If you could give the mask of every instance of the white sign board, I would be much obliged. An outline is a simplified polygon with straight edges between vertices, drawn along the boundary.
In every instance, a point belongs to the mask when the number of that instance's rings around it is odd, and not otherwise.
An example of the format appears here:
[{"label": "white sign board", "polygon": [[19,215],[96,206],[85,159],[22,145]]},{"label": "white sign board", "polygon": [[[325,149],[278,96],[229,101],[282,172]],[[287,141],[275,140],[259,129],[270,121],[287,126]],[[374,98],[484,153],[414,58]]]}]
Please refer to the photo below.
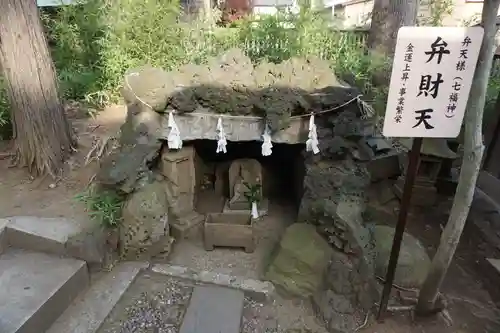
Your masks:
[{"label": "white sign board", "polygon": [[398,34],[383,130],[383,135],[389,137],[430,137],[451,138],[458,137],[463,119],[471,85],[484,32],[482,27],[402,27]]}]

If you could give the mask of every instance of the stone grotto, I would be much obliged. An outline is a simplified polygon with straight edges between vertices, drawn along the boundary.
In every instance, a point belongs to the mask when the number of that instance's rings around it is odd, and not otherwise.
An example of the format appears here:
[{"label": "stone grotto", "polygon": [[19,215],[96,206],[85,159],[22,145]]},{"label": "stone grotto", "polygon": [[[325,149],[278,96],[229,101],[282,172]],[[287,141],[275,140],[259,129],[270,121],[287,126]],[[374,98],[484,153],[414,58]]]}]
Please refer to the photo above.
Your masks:
[{"label": "stone grotto", "polygon": [[371,163],[380,154],[389,154],[392,148],[379,142],[380,149],[373,147],[378,138],[371,108],[361,100],[359,91],[340,81],[325,62],[315,58],[294,58],[279,64],[262,63],[254,66],[241,50],[233,49],[203,65],[186,65],[170,72],[147,66],[127,71],[122,93],[127,104],[127,118],[121,129],[119,147],[103,160],[96,180],[99,185],[126,194],[119,243],[121,256],[127,259],[149,258],[168,254],[175,244],[203,226],[207,212],[215,210],[219,213],[234,212],[261,219],[279,199],[292,201],[297,211],[297,220],[287,228],[275,250],[264,278],[274,283],[277,289],[295,296],[311,299],[314,309],[330,332],[353,332],[380,297],[375,275],[376,256],[373,225],[365,217],[367,189],[377,172]]}]

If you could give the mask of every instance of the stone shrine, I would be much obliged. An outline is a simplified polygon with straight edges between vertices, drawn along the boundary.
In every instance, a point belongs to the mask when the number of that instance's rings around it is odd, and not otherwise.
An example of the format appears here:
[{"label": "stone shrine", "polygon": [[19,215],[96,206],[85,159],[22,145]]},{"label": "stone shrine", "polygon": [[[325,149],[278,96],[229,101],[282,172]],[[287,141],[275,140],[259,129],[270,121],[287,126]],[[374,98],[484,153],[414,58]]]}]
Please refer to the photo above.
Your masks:
[{"label": "stone shrine", "polygon": [[[129,196],[128,200],[139,203],[139,210],[129,204],[126,208],[133,213],[122,233],[122,239],[138,237],[131,248],[149,246],[149,238],[168,238],[168,229],[174,238],[181,240],[200,225],[204,218],[195,211],[197,198],[205,195],[198,188],[203,188],[220,195],[221,201],[216,213],[233,213],[250,214],[249,190],[258,200],[259,216],[267,213],[269,187],[287,190],[297,189],[296,205],[298,210],[297,222],[303,222],[294,228],[299,242],[298,247],[282,246],[286,250],[300,250],[304,236],[313,246],[320,237],[324,240],[321,253],[332,252],[331,260],[318,255],[318,265],[310,265],[319,281],[307,292],[312,297],[316,312],[331,333],[352,332],[360,325],[359,319],[367,316],[368,310],[379,298],[374,271],[374,244],[370,225],[364,221],[365,193],[371,181],[367,163],[371,158],[362,156],[360,145],[361,139],[375,135],[375,127],[371,118],[375,113],[360,97],[360,92],[338,80],[327,62],[314,58],[294,59],[278,64],[255,64],[240,50],[230,50],[226,54],[203,65],[190,64],[168,73],[160,69],[146,68],[131,69],[126,76],[123,92],[129,112],[121,134],[123,144],[102,163],[98,182]],[[261,146],[265,132],[276,146],[271,156],[249,158],[248,151],[240,150],[237,157],[214,153],[204,164],[197,160],[197,154],[201,156],[207,151],[194,149],[195,141],[211,143],[216,151],[219,132],[216,125],[221,121],[227,142],[248,142]],[[271,171],[267,166],[281,147],[299,147],[300,165],[294,179],[287,182],[272,184],[284,167]],[[320,151],[317,155],[305,150],[311,115],[317,113],[314,119]],[[178,150],[168,150],[167,142],[174,127],[184,147]],[[302,260],[289,260],[295,269],[303,271]],[[155,183],[144,188],[141,184],[154,179]],[[301,226],[308,230],[309,234],[301,234]],[[294,150],[283,150],[291,155]],[[275,262],[274,267],[284,267]],[[227,199],[224,208],[222,198]]]}]

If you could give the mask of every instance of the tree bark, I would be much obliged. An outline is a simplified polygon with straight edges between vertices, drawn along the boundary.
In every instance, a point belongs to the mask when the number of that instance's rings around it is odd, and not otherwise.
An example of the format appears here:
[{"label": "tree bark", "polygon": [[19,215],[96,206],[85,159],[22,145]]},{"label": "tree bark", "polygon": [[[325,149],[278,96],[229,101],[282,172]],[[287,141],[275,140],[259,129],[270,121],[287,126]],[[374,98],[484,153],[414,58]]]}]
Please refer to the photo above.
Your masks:
[{"label": "tree bark", "polygon": [[416,25],[419,4],[420,0],[375,0],[372,13],[371,25],[367,42],[368,47],[372,52],[374,51],[381,56],[393,56],[399,28],[403,26],[412,26]]},{"label": "tree bark", "polygon": [[495,47],[496,21],[500,0],[485,0],[482,13],[482,25],[484,29],[484,35],[468,101],[465,117],[464,155],[457,189],[448,221],[442,235],[438,249],[434,257],[428,274],[420,292],[416,313],[422,315],[434,312],[435,304],[438,297],[440,288],[453,257],[461,236],[472,202],[483,155],[484,147],[482,139],[482,126],[484,106],[486,98],[487,86],[491,69]]},{"label": "tree bark", "polygon": [[27,167],[30,172],[36,175],[49,174],[54,177],[62,169],[64,162],[71,152],[75,143],[58,94],[57,85],[54,67],[48,48],[37,6],[36,0],[0,0],[0,64],[7,82],[7,92],[10,101],[18,165]]}]

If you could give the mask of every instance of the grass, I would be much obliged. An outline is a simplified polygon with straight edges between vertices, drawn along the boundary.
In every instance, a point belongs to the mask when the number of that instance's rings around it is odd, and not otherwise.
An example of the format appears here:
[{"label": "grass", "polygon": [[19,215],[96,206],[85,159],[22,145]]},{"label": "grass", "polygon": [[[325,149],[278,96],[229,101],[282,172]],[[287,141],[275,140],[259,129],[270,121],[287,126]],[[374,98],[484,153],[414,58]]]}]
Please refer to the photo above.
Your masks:
[{"label": "grass", "polygon": [[113,191],[98,191],[92,188],[90,188],[74,197],[78,201],[84,203],[87,211],[90,217],[104,228],[109,229],[115,229],[120,225],[123,205],[123,197]]}]

